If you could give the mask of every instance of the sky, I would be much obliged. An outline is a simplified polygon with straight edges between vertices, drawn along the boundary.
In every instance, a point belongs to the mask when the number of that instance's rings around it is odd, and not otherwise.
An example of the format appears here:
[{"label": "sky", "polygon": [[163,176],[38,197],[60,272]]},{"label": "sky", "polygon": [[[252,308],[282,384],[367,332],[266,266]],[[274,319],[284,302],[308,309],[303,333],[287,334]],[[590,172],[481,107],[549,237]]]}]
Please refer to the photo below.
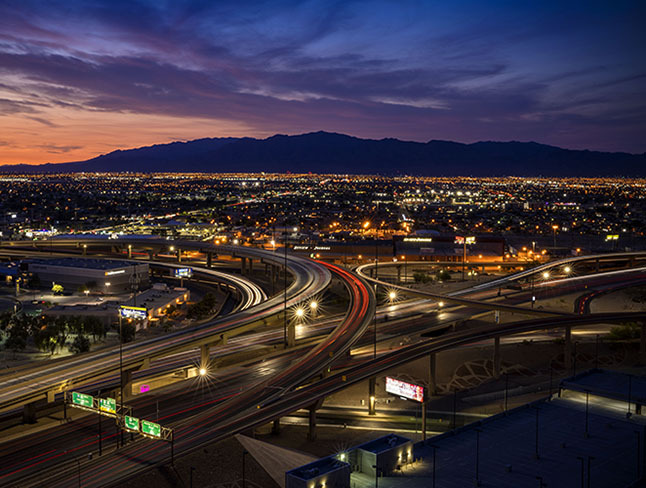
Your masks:
[{"label": "sky", "polygon": [[323,130],[376,139],[391,137],[424,142],[435,138],[469,143],[482,140],[539,142],[568,148],[646,153],[646,1],[535,1],[501,0],[374,1],[332,0],[291,1],[71,0],[0,0],[0,164],[79,161],[117,149],[206,137],[245,136],[264,138],[277,133],[294,134]]}]

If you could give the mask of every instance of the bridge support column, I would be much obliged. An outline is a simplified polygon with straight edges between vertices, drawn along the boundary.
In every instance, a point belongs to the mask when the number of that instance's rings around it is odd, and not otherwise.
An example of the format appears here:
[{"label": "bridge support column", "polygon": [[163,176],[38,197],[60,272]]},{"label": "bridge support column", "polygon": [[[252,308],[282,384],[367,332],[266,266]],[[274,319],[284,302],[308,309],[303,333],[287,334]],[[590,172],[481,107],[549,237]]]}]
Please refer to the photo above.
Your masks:
[{"label": "bridge support column", "polygon": [[295,334],[295,324],[293,323],[289,323],[288,326],[287,332],[288,338],[287,336],[288,342],[288,347],[293,347],[295,344],[295,339],[296,341]]},{"label": "bridge support column", "polygon": [[245,257],[241,257],[241,274],[244,275],[245,275],[246,262],[246,258]]},{"label": "bridge support column", "polygon": [[200,346],[200,367],[203,368],[207,368],[209,364],[210,355],[209,352],[210,349],[208,344],[205,344]]},{"label": "bridge support column", "polygon": [[427,402],[425,401],[421,403],[422,415],[422,440],[424,441],[426,440],[427,422]]},{"label": "bridge support column", "polygon": [[82,255],[85,256],[87,255],[87,244],[83,244],[82,247]]},{"label": "bridge support column", "polygon": [[37,403],[34,402],[23,405],[23,424],[32,424],[36,423],[37,419],[36,412],[36,404]]},{"label": "bridge support column", "polygon": [[400,283],[401,281],[401,266],[397,266],[397,282]]},{"label": "bridge support column", "polygon": [[564,348],[564,364],[566,371],[570,371],[572,364],[572,346],[571,331],[571,327],[565,327]]},{"label": "bridge support column", "polygon": [[249,263],[248,269],[250,275],[253,271],[253,259],[251,258],[249,258]]},{"label": "bridge support column", "polygon": [[177,249],[177,253],[176,254],[177,258],[177,262],[180,263],[181,263],[182,260],[181,255],[181,249]]},{"label": "bridge support column", "polygon": [[128,259],[132,259],[132,246],[130,245],[127,246],[127,251]]},{"label": "bridge support column", "polygon": [[211,268],[212,266],[213,253],[211,252],[207,252],[206,259],[206,266],[207,268]]},{"label": "bridge support column", "polygon": [[373,377],[369,379],[369,415],[376,415],[376,397],[375,393],[376,387],[376,379],[377,378]]},{"label": "bridge support column", "polygon": [[494,378],[498,379],[500,377],[501,363],[500,341],[500,337],[498,336],[494,338],[494,344],[493,367],[493,372]]},{"label": "bridge support column", "polygon": [[436,374],[437,376],[436,361],[436,353],[431,353],[429,356],[429,395],[434,397],[437,393],[437,381]]},{"label": "bridge support column", "polygon": [[600,267],[600,261],[601,260],[597,259],[595,261],[595,272],[598,273],[599,273]]},{"label": "bridge support column", "polygon": [[280,418],[278,418],[274,420],[272,424],[272,434],[275,435],[279,435],[280,433]]},{"label": "bridge support column", "polygon": [[641,365],[646,364],[646,321],[641,323],[640,346],[639,361]]},{"label": "bridge support column", "polygon": [[148,251],[148,260],[150,261],[154,260],[154,253],[151,249],[151,251]]},{"label": "bridge support column", "polygon": [[121,399],[121,403],[125,403],[128,398],[132,396],[132,370],[124,370],[121,375],[121,379],[123,386],[123,398]]},{"label": "bridge support column", "polygon": [[316,407],[309,407],[309,428],[307,437],[309,441],[315,441],[317,437],[316,426]]}]

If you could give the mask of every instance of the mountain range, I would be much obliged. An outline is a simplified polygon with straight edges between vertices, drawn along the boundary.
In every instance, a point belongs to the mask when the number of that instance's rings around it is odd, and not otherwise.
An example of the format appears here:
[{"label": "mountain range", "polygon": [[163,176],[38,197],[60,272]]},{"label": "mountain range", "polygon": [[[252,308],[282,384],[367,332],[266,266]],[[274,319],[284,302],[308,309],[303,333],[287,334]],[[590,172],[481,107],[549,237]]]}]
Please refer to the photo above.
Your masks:
[{"label": "mountain range", "polygon": [[241,172],[347,174],[367,174],[433,176],[615,176],[646,177],[646,154],[613,153],[582,150],[572,150],[531,142],[478,142],[470,144],[436,140],[425,143],[405,141],[390,138],[378,140],[364,139],[330,132],[316,132],[299,135],[276,135],[265,139],[245,138],[207,138],[184,142],[175,142],[125,150],[117,150],[85,161],[51,164],[29,165],[25,164],[0,166],[0,172],[23,173],[82,172],[201,172],[224,173]]}]

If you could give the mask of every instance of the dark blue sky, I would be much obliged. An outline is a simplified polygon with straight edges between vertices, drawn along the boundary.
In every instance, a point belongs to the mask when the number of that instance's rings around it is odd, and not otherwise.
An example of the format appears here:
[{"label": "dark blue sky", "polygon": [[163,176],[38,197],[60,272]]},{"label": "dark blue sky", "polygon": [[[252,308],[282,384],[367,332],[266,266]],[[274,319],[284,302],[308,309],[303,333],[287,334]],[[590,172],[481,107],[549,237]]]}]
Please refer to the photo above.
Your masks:
[{"label": "dark blue sky", "polygon": [[219,1],[201,2],[159,1],[58,1],[2,0],[0,8],[0,163],[78,160],[117,148],[209,136],[264,136],[326,130],[373,138],[393,137],[421,141],[445,139],[467,142],[482,140],[530,140],[572,148],[646,152],[646,2],[642,1],[357,1]]}]

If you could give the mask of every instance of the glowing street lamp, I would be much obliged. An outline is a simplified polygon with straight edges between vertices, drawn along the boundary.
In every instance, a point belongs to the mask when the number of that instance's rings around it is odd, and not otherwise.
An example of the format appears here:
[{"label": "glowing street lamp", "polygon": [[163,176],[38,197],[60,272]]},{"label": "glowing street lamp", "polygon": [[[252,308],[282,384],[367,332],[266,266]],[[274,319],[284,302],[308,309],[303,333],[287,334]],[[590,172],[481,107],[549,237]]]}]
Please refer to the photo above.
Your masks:
[{"label": "glowing street lamp", "polygon": [[570,266],[565,266],[564,269],[564,273],[567,274],[571,273],[572,270],[571,270]]},{"label": "glowing street lamp", "polygon": [[388,297],[391,302],[395,300],[397,298],[397,294],[396,291],[393,290],[389,292]]},{"label": "glowing street lamp", "polygon": [[203,377],[204,376],[206,376],[208,371],[207,370],[205,367],[201,367],[199,370],[199,375]]},{"label": "glowing street lamp", "polygon": [[300,319],[304,316],[305,312],[305,311],[303,308],[299,307],[300,308],[296,309],[295,315]]},{"label": "glowing street lamp", "polygon": [[542,275],[544,279],[548,279],[550,277],[550,273],[547,271],[546,271],[542,273]]}]

